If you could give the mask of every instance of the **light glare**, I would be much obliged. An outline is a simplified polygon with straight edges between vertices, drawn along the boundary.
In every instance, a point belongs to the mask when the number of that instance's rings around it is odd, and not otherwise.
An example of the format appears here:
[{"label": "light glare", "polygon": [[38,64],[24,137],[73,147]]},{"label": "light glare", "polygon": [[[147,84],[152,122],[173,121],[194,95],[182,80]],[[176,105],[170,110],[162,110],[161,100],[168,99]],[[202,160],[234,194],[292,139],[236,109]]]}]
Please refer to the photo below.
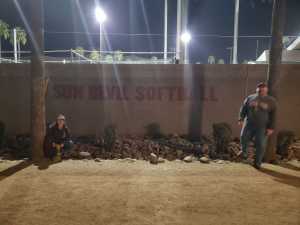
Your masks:
[{"label": "light glare", "polygon": [[99,7],[98,6],[95,10],[95,14],[96,18],[99,23],[104,23],[107,19],[107,17],[103,9]]},{"label": "light glare", "polygon": [[188,32],[184,32],[181,36],[181,41],[186,44],[188,44],[191,40],[191,34]]}]

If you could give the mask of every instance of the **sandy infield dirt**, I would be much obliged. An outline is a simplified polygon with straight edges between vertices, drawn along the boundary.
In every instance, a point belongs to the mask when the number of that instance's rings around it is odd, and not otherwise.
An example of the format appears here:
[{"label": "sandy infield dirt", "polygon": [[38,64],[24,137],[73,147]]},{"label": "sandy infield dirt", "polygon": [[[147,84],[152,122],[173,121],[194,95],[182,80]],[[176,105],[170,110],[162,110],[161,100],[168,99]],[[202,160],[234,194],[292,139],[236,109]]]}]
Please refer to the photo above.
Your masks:
[{"label": "sandy infield dirt", "polygon": [[144,161],[130,161],[110,160],[98,162],[84,160],[80,161],[67,160],[61,163],[51,165],[47,168],[43,165],[39,167],[30,163],[17,161],[1,161],[0,166],[0,225],[220,225],[300,225],[300,170],[265,164],[262,172],[256,170],[250,166],[236,163],[220,164],[215,163],[203,164],[199,162],[185,163],[180,161],[168,162],[157,165],[152,165]]}]

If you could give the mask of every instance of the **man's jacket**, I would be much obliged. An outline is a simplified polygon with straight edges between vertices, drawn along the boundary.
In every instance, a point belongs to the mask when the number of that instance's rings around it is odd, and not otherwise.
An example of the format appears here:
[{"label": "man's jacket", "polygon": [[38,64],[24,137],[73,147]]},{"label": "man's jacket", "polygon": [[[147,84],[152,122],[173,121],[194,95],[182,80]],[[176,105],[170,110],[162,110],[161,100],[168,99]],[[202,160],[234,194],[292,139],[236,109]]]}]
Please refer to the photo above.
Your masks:
[{"label": "man's jacket", "polygon": [[277,105],[275,98],[271,96],[261,96],[257,94],[254,94],[249,96],[245,99],[243,104],[240,110],[239,119],[241,121],[245,120],[246,124],[254,127],[259,128],[274,129],[275,117]]}]

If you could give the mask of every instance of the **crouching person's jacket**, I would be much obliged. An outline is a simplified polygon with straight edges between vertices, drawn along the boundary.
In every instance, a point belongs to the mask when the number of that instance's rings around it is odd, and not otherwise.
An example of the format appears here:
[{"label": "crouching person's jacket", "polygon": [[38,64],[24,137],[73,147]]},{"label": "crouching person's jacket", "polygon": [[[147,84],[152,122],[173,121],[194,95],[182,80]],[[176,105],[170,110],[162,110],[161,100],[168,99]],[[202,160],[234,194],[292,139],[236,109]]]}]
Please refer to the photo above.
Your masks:
[{"label": "crouching person's jacket", "polygon": [[59,129],[57,124],[55,123],[49,126],[46,137],[48,141],[48,142],[52,143],[61,144],[70,140],[70,134],[69,130],[67,126],[65,126],[61,129]]}]

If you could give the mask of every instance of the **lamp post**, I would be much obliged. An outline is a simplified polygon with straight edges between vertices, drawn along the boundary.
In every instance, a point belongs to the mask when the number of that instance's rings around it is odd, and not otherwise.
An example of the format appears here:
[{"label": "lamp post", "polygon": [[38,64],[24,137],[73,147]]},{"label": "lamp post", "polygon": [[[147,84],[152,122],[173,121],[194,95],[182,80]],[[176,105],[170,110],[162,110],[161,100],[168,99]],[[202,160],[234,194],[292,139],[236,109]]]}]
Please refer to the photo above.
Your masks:
[{"label": "lamp post", "polygon": [[232,46],[230,47],[225,48],[230,51],[229,62],[229,64],[232,64],[233,62],[233,47]]},{"label": "lamp post", "polygon": [[190,42],[192,37],[191,38],[191,34],[187,31],[185,32],[181,35],[181,40],[184,44],[184,63],[187,64],[189,63],[189,59],[188,46]]},{"label": "lamp post", "polygon": [[239,24],[239,4],[240,0],[235,0],[235,8],[234,25],[234,35],[233,52],[233,60],[232,58],[233,64],[238,64],[238,57],[237,53],[238,45],[238,38],[239,30],[238,32]]},{"label": "lamp post", "polygon": [[95,11],[95,15],[97,22],[98,20],[99,26],[99,52],[101,55],[102,47],[102,27],[104,23],[107,19],[107,18],[106,14],[102,8],[98,7],[96,7]]},{"label": "lamp post", "polygon": [[165,0],[164,17],[164,63],[168,62],[167,61],[167,57],[168,43],[168,0]]}]

